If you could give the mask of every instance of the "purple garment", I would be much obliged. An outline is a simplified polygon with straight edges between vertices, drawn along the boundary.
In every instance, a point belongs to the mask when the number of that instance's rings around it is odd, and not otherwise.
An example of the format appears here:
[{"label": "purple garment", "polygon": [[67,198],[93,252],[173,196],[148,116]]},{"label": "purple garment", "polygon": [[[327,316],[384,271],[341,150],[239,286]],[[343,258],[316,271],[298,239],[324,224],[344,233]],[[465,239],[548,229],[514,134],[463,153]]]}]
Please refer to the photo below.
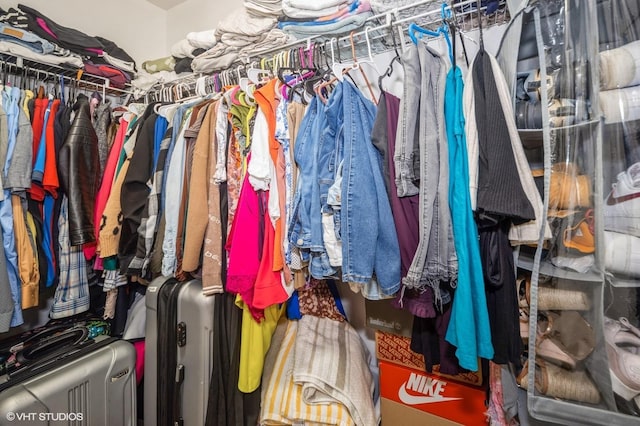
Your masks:
[{"label": "purple garment", "polygon": [[436,311],[434,305],[434,298],[433,289],[429,287],[421,291],[417,289],[404,289],[397,294],[395,298],[391,302],[392,306],[399,309],[405,309],[416,317],[423,318],[432,318],[436,317]]},{"label": "purple garment", "polygon": [[451,315],[451,303],[444,306],[443,313],[434,318],[424,318],[414,317],[410,349],[415,352],[423,354],[425,362],[425,371],[432,372],[433,365],[440,364],[439,372],[443,374],[454,375],[458,374],[461,370],[455,353],[456,347],[447,342],[445,338]]},{"label": "purple garment", "polygon": [[400,103],[400,99],[384,91],[380,97],[377,114],[372,131],[372,141],[381,154],[383,163],[384,176],[400,247],[402,277],[405,277],[414,257],[419,241],[419,195],[398,198],[395,180],[395,171],[394,158],[396,139],[396,131],[398,124]]}]

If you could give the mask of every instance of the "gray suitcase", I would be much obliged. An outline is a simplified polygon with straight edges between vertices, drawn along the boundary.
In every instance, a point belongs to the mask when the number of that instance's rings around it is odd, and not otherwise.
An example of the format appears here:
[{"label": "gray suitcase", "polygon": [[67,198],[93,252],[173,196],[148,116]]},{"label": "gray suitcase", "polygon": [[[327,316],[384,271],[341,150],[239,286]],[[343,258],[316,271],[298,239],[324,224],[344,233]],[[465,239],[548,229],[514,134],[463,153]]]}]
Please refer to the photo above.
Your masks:
[{"label": "gray suitcase", "polygon": [[146,299],[145,371],[144,380],[144,425],[170,425],[201,426],[205,424],[209,387],[212,369],[214,298],[203,294],[201,280],[195,280],[181,283],[173,278],[161,277],[151,282],[147,288]]},{"label": "gray suitcase", "polygon": [[106,425],[113,426],[136,425],[136,385],[135,370],[136,352],[131,342],[106,338],[96,338],[96,343],[77,350],[77,353],[51,358],[9,379],[5,375],[0,380],[0,425],[32,424]]}]

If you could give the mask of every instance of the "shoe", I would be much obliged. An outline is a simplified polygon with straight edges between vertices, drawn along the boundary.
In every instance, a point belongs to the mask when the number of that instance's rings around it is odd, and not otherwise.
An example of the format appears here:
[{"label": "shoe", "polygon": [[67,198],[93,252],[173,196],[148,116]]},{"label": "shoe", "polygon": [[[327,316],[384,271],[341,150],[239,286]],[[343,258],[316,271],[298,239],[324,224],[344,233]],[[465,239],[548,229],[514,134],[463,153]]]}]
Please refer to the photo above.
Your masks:
[{"label": "shoe", "polygon": [[[569,371],[553,364],[547,363],[538,358],[535,363],[535,378],[534,383],[536,392],[551,398],[558,398],[592,404],[598,404],[600,401],[600,395],[598,390],[594,383],[584,370]],[[525,389],[528,389],[528,377],[529,361],[526,361],[521,372],[516,379],[519,386]]]},{"label": "shoe", "polygon": [[576,311],[558,311],[558,312],[539,313],[538,328],[536,342],[536,354],[548,361],[570,370],[575,370],[577,365],[592,353],[595,347],[595,334],[590,324]]},{"label": "shoe", "polygon": [[612,185],[612,189],[605,201],[603,210],[605,230],[618,232],[640,237],[640,162],[632,165],[625,171],[618,174],[617,178],[617,182]]},{"label": "shoe", "polygon": [[636,403],[640,402],[640,330],[634,326],[624,317],[617,320],[606,317],[604,319],[604,335],[605,339],[613,390],[616,394],[628,401],[635,399]]},{"label": "shoe", "polygon": [[630,278],[640,278],[640,237],[616,232],[604,231],[604,244],[605,248],[604,259],[604,264],[606,271],[618,275],[623,275]]},{"label": "shoe", "polygon": [[[549,311],[553,310],[558,311],[566,310],[581,311],[589,310],[591,306],[590,301],[586,293],[580,290],[570,289],[558,288],[546,283],[540,282],[538,286],[538,311]],[[520,277],[515,281],[518,287],[519,308],[528,310],[530,305],[530,276]],[[522,296],[524,290],[524,298]]]},{"label": "shoe", "polygon": [[566,164],[562,163],[554,166],[551,173],[549,192],[549,208],[554,210],[571,209],[582,207],[586,208],[591,207],[591,178],[587,175],[579,174],[577,169],[572,163]]},{"label": "shoe", "polygon": [[591,254],[595,252],[594,223],[594,214],[592,209],[589,209],[584,216],[576,225],[565,228],[562,242],[565,248],[576,250],[583,254]]}]

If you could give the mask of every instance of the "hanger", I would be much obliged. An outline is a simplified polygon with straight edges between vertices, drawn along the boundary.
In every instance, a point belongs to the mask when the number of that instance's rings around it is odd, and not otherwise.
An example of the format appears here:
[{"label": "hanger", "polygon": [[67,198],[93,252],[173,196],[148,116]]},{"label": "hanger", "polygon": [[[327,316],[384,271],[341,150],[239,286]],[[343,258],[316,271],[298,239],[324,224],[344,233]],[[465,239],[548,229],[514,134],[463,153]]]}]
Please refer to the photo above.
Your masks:
[{"label": "hanger", "polygon": [[[414,44],[418,45],[418,38],[420,38],[420,35],[426,35],[436,37],[443,35],[447,44],[450,58],[452,63],[454,63],[451,41],[449,37],[449,30],[447,24],[443,18],[442,24],[436,31],[428,30],[430,29],[423,28],[418,25],[414,23],[410,23],[408,30],[409,35]],[[450,16],[451,14],[450,10],[446,12],[447,5],[443,2],[441,10],[442,16]]]},{"label": "hanger", "polygon": [[[375,102],[376,98],[368,78],[361,65],[365,63],[372,64],[378,75],[380,74],[374,61],[372,56],[370,42],[368,35],[369,26],[365,30],[365,38],[367,46],[368,58],[364,59],[359,62],[356,56],[354,38],[354,32],[350,32],[350,40],[352,56],[353,61],[351,65],[347,64],[334,64],[332,67],[333,74],[342,82],[344,76],[349,74],[350,70],[359,69],[362,77],[371,95],[371,99]],[[355,81],[352,80],[355,86]]]},{"label": "hanger", "polygon": [[[383,80],[387,77],[391,76],[393,72],[393,67],[395,62],[401,63],[401,55],[398,49],[397,40],[396,42],[395,33],[392,26],[390,31],[393,44],[394,52],[395,50],[395,55],[390,62],[385,72],[379,77],[378,82],[379,91],[383,91],[382,84]],[[390,26],[394,23],[390,22]]]},{"label": "hanger", "polygon": [[[467,69],[469,65],[469,60],[464,39],[464,34],[460,30],[457,25],[457,21],[455,15],[454,9],[448,9],[452,16],[448,20],[448,25],[450,29],[453,46],[453,53],[454,59],[456,56],[456,35],[458,35],[460,39]],[[471,39],[474,43],[475,43],[475,40]]]},{"label": "hanger", "polygon": [[[246,70],[248,79],[255,84],[261,84],[263,81],[262,76],[266,76],[267,78],[271,78],[271,71],[267,69],[263,68],[251,68]],[[267,61],[263,59],[263,61]]]},{"label": "hanger", "polygon": [[476,5],[477,3],[478,23],[479,37],[480,51],[484,53],[483,32],[482,24],[481,5],[481,0],[477,0]]},{"label": "hanger", "polygon": [[58,76],[58,82],[60,90],[60,95],[61,105],[62,105],[66,104],[65,95],[64,75],[60,74]]}]

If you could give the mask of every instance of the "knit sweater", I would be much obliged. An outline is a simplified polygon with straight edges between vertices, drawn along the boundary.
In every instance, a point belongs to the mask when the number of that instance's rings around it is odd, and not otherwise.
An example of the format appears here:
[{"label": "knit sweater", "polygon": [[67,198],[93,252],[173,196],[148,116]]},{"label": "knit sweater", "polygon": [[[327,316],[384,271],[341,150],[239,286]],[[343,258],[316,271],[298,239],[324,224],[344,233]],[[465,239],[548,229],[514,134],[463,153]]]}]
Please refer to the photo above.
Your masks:
[{"label": "knit sweater", "polygon": [[[497,207],[505,208],[502,213],[522,219],[533,214],[534,220],[522,222],[511,227],[509,235],[512,244],[522,244],[537,242],[543,215],[543,203],[532,176],[518,133],[512,108],[508,87],[503,74],[494,57],[485,52],[477,57],[474,61],[482,60],[484,64],[473,65],[473,69],[481,67],[485,82],[491,80],[495,88],[490,95],[493,99],[490,111],[488,105],[482,107],[481,115],[477,115],[478,105],[476,91],[482,90],[476,87],[480,82],[480,76],[472,72],[468,74],[463,96],[464,112],[466,118],[465,127],[469,164],[469,184],[472,208],[476,211],[480,208],[496,213]],[[490,178],[483,178],[483,198],[480,202],[480,185],[479,172],[481,154],[483,161],[490,160]],[[506,182],[506,172],[502,168],[510,164],[509,174],[516,182]],[[516,211],[509,194],[516,194],[520,200]],[[488,127],[480,131],[477,124],[483,118],[492,122],[483,124]],[[545,238],[551,238],[550,227],[545,223]],[[505,151],[499,154],[503,160],[497,161],[493,154],[501,150]],[[497,186],[488,186],[493,181]],[[497,140],[497,135],[501,135],[501,140]],[[503,119],[498,122],[497,115]],[[490,205],[494,200],[497,205]],[[490,191],[497,192],[491,196]],[[501,129],[498,134],[498,125]],[[482,154],[484,149],[489,150]]]}]

